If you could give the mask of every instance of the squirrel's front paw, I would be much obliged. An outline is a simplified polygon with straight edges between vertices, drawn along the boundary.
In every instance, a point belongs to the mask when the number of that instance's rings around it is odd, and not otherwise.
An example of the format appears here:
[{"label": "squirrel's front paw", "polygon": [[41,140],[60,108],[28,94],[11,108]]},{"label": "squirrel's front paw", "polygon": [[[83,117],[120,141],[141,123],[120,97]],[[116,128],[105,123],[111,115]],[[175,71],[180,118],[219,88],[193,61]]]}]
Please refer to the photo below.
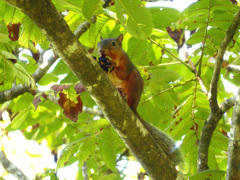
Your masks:
[{"label": "squirrel's front paw", "polygon": [[104,71],[107,73],[108,73],[114,70],[114,65],[113,60],[112,62],[109,58],[105,57],[101,56],[103,57],[99,57],[98,60],[100,66],[103,70]]}]

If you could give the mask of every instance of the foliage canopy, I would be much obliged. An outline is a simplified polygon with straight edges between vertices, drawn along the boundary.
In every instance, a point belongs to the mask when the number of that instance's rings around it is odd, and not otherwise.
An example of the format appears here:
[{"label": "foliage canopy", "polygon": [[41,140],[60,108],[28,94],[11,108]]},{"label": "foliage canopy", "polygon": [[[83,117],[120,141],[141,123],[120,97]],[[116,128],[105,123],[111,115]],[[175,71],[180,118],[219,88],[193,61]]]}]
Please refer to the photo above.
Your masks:
[{"label": "foliage canopy", "polygon": [[[240,7],[227,0],[201,0],[190,5],[182,13],[176,9],[167,7],[146,7],[142,1],[115,0],[115,4],[111,3],[107,8],[103,8],[101,0],[52,0],[54,5],[64,18],[71,30],[76,32],[79,25],[88,24],[84,32],[79,35],[79,41],[93,56],[97,56],[96,45],[100,40],[100,36],[104,38],[115,37],[122,33],[124,34],[123,48],[127,53],[132,61],[138,68],[145,81],[145,85],[138,111],[144,119],[168,134],[178,141],[184,157],[184,164],[182,168],[182,176],[193,180],[206,178],[219,179],[224,178],[227,167],[227,157],[230,126],[230,120],[232,116],[232,109],[225,113],[213,133],[208,153],[208,171],[198,172],[197,162],[199,142],[204,124],[211,113],[208,96],[213,75],[218,51],[223,40]],[[26,139],[41,143],[44,139],[57,159],[56,170],[77,163],[79,168],[77,179],[83,179],[86,174],[93,179],[123,179],[126,175],[120,166],[124,162],[133,160],[133,156],[124,143],[108,122],[97,109],[96,103],[80,84],[78,79],[65,63],[51,49],[52,45],[33,21],[19,10],[0,0],[0,114],[7,112],[9,120],[3,118],[0,123],[0,127],[8,126],[3,129],[0,139],[7,136],[7,132],[20,130]],[[234,86],[239,86],[240,76],[238,68],[239,60],[240,43],[239,30],[234,35],[227,48],[217,84],[217,101],[221,103],[232,97],[234,93],[225,91],[230,82]],[[37,175],[41,177],[55,177],[54,171],[47,170],[45,173]],[[39,68],[50,62],[42,76],[38,74]],[[5,149],[6,144],[0,143],[1,150]],[[185,58],[180,54],[186,50]],[[17,91],[16,96],[12,97],[13,91]],[[83,170],[87,166],[87,173]],[[61,154],[56,153],[61,149]]]}]

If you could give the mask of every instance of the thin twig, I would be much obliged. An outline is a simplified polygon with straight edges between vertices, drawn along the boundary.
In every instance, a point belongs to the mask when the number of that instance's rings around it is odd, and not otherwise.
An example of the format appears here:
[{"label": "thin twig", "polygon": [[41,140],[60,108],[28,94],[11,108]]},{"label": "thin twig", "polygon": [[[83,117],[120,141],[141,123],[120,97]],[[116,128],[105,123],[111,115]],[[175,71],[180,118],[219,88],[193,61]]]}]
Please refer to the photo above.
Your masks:
[{"label": "thin twig", "polygon": [[196,98],[197,90],[197,86],[198,82],[196,80],[195,85],[193,99],[192,110],[191,117],[192,115],[192,120],[194,120],[194,119],[195,115],[194,117],[195,112],[196,102],[197,96]]},{"label": "thin twig", "polygon": [[167,63],[159,64],[155,66],[143,66],[137,68],[139,69],[151,69],[163,67],[168,66],[174,65],[178,65],[182,63],[179,62],[174,62],[170,63]]},{"label": "thin twig", "polygon": [[202,63],[204,52],[204,50],[206,46],[207,33],[209,24],[210,16],[211,2],[211,0],[209,0],[209,1],[208,16],[206,24],[206,26],[205,30],[204,39],[202,44],[203,44],[201,51],[201,55],[199,61],[199,63],[198,74],[197,74],[200,78],[201,76],[201,71]]},{"label": "thin twig", "polygon": [[207,94],[209,93],[201,77],[197,76],[196,77],[200,85],[202,90],[205,95],[209,95]]},{"label": "thin twig", "polygon": [[183,85],[196,80],[196,78],[195,78],[188,80],[181,83],[176,84],[172,86],[171,87],[164,90],[155,94],[152,96],[146,99],[139,104],[141,104],[145,103],[150,100],[159,95],[166,92],[175,88]]},{"label": "thin twig", "polygon": [[153,40],[154,39],[148,38],[150,42],[153,42],[151,43],[155,44],[161,48],[165,50],[163,51],[166,51],[168,53],[181,63],[187,67],[190,71],[194,73],[195,71],[190,67],[183,61],[178,57],[174,54],[168,50],[160,44]]}]

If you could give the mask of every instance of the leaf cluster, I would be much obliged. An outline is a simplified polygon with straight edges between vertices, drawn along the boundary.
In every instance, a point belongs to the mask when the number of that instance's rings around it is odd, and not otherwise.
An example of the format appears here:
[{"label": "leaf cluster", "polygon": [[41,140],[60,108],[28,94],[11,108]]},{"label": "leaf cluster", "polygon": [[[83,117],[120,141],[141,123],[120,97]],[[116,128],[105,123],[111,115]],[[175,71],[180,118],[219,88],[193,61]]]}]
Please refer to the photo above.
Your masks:
[{"label": "leaf cluster", "polygon": [[[82,1],[68,0],[53,0],[54,5],[62,15],[73,32],[80,24],[86,21],[90,21],[91,17],[96,16],[97,20],[78,39],[93,56],[98,56],[96,46],[100,38],[117,37],[120,33],[124,34],[123,48],[127,53],[132,61],[138,68],[145,81],[145,85],[138,111],[143,118],[155,126],[169,134],[179,143],[183,153],[185,162],[183,169],[183,174],[190,179],[199,179],[206,178],[221,179],[226,169],[226,154],[228,145],[229,119],[232,114],[232,110],[225,114],[223,118],[219,123],[212,137],[209,152],[209,171],[197,174],[197,162],[198,144],[204,124],[210,113],[208,98],[204,92],[202,86],[196,79],[196,73],[192,73],[189,68],[195,69],[208,90],[213,75],[215,59],[220,45],[239,7],[226,0],[203,0],[193,3],[182,12],[174,8],[160,7],[147,7],[139,0],[132,1],[122,0],[115,0],[115,5],[103,9],[101,0],[86,0]],[[122,179],[126,176],[119,166],[119,162],[125,160],[130,161],[131,153],[126,153],[126,146],[109,124],[101,115],[97,116],[93,114],[84,112],[73,112],[73,105],[95,109],[99,108],[87,92],[77,93],[73,87],[79,81],[60,57],[53,66],[37,83],[33,77],[36,69],[54,53],[49,42],[32,20],[20,11],[0,0],[0,91],[8,90],[20,84],[30,86],[33,93],[26,93],[0,105],[2,111],[7,111],[11,120],[5,131],[21,130],[26,139],[33,140],[39,142],[46,140],[49,148],[56,151],[61,149],[55,169],[59,169],[77,162],[79,167],[78,179],[84,179],[81,171],[83,166],[87,166],[87,175],[93,179]],[[224,61],[226,63],[221,72],[218,89],[218,101],[222,102],[233,95],[226,91],[226,82],[239,86],[240,74],[229,72],[226,68],[229,64],[238,65],[240,44],[239,33],[236,33],[228,48]],[[49,100],[50,95],[56,99],[61,98],[61,94],[50,88],[53,84],[70,85],[64,91],[65,97],[64,102],[57,104]],[[186,61],[179,54],[179,47],[185,44],[193,48],[185,50],[192,53],[186,57],[187,66],[182,63]],[[35,97],[38,97],[37,108],[33,106]],[[17,31],[17,41],[8,37],[16,37],[13,31]],[[191,32],[189,36],[185,38],[185,32]],[[72,117],[78,121],[72,123]],[[12,26],[19,23],[21,26]]]}]

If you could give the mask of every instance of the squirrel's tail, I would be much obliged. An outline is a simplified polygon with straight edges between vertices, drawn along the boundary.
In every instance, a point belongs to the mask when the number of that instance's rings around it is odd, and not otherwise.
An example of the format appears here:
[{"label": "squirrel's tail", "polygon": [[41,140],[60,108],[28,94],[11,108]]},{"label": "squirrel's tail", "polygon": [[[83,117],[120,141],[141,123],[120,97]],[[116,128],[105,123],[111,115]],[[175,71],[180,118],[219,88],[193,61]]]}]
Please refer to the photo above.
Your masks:
[{"label": "squirrel's tail", "polygon": [[180,148],[177,148],[173,139],[166,134],[156,128],[149,123],[143,120],[137,112],[136,115],[151,135],[156,143],[158,143],[158,144],[166,154],[169,158],[170,160],[175,166],[179,164],[179,163],[183,161],[182,155],[179,149]]}]

